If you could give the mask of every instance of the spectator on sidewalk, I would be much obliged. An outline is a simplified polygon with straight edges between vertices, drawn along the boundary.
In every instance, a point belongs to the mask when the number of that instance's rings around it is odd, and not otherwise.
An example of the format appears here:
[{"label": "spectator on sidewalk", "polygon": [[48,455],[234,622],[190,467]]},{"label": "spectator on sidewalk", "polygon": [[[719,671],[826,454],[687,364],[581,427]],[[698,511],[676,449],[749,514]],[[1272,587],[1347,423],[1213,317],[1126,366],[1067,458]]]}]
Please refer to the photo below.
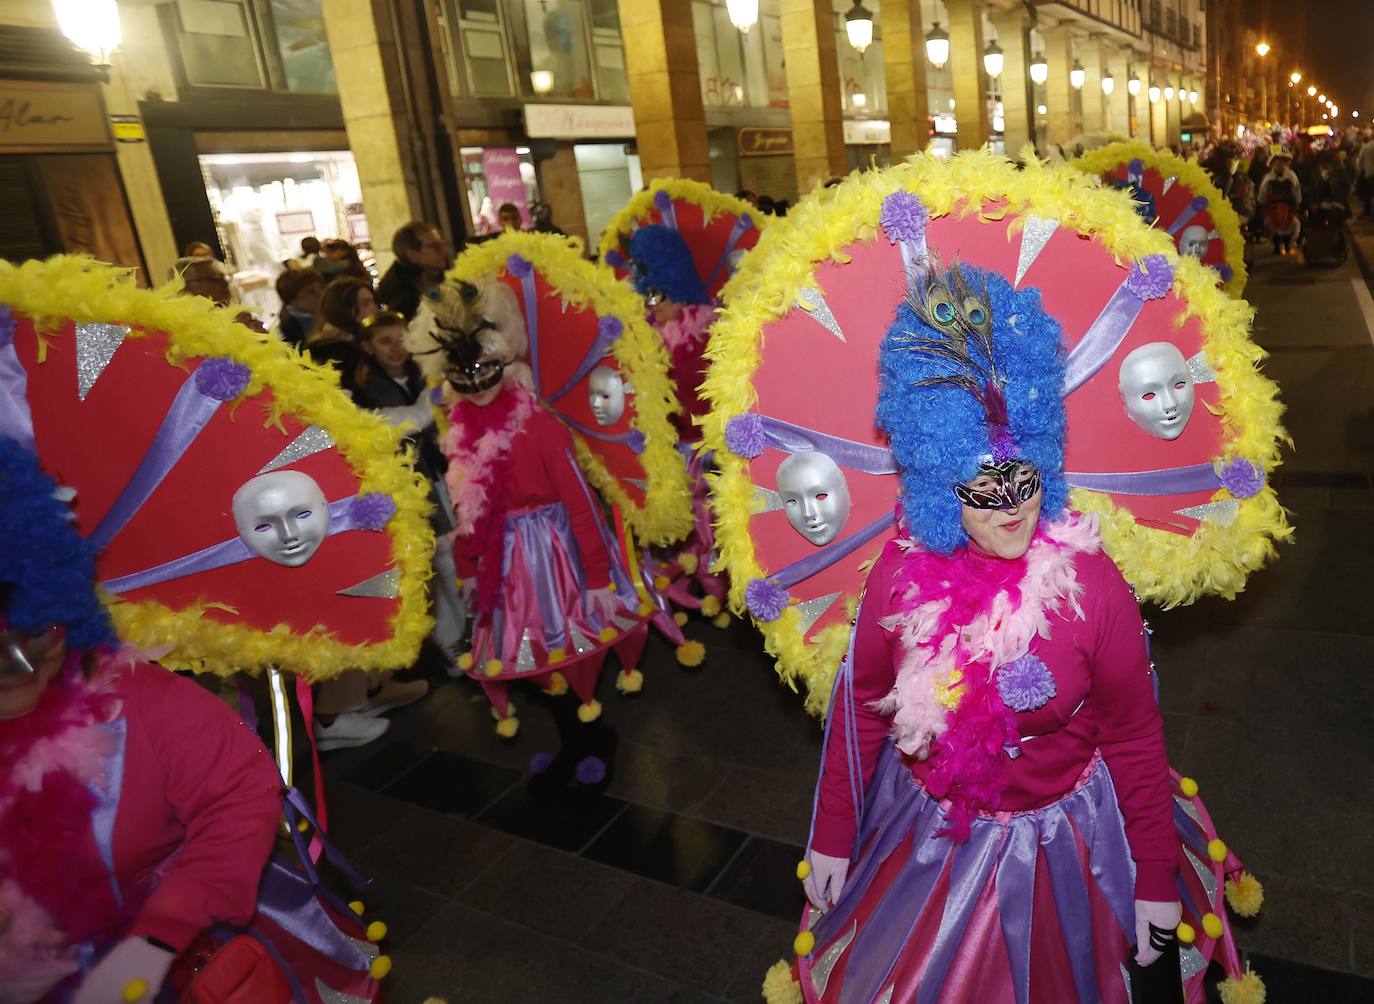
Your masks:
[{"label": "spectator on sidewalk", "polygon": [[311,268],[287,268],[277,277],[275,288],[283,306],[278,319],[278,332],[289,345],[301,346],[314,326],[314,318],[319,309],[325,286],[324,278]]},{"label": "spectator on sidewalk", "polygon": [[370,285],[363,280],[353,277],[341,277],[325,287],[313,328],[306,338],[305,347],[315,361],[334,365],[339,370],[341,386],[352,395],[359,386],[362,351],[359,344],[363,322],[378,312],[378,306]]},{"label": "spectator on sidewalk", "polygon": [[1374,137],[1365,138],[1356,160],[1357,179],[1357,194],[1364,205],[1363,218],[1370,218],[1374,213]]},{"label": "spectator on sidewalk", "polygon": [[441,233],[433,224],[413,220],[399,228],[393,236],[392,245],[395,260],[378,285],[377,297],[386,308],[396,311],[409,320],[414,317],[422,296],[438,284],[451,263],[451,256]]}]

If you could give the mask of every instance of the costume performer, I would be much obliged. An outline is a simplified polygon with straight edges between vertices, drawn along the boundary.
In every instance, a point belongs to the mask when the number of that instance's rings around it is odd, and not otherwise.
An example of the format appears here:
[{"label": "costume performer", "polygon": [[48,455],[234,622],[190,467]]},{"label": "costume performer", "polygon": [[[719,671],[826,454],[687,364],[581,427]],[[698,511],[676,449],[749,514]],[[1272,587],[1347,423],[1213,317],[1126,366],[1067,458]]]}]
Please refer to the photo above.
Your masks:
[{"label": "costume performer", "polygon": [[700,440],[699,420],[710,408],[699,392],[706,369],[706,350],[723,288],[747,252],[758,240],[757,211],[742,201],[691,181],[661,180],[636,197],[608,227],[602,241],[603,260],[630,279],[643,298],[648,317],[668,349],[671,360],[671,374],[680,407],[676,422],[694,493],[694,531],[675,553],[657,552],[653,560],[655,574],[675,603],[689,609],[699,609],[723,628],[731,619],[722,606],[727,591],[726,579],[713,569],[716,558],[705,474],[711,458],[696,447]]},{"label": "costume performer", "polygon": [[[769,1001],[1004,1002],[1145,1000],[1144,983],[1161,981],[1201,1002],[1207,962],[1224,966],[1227,1003],[1259,1000],[1258,977],[1242,969],[1220,899],[1223,885],[1237,912],[1254,913],[1262,893],[1217,835],[1191,781],[1170,774],[1136,590],[1168,605],[1210,590],[1234,592],[1289,531],[1263,474],[1277,463],[1278,406],[1246,340],[1247,309],[1218,291],[1211,275],[1136,218],[1131,201],[1063,168],[1025,167],[979,152],[860,175],[801,204],[746,260],[736,293],[759,309],[731,315],[713,337],[707,439],[724,458],[714,498],[737,601],[761,624],[785,675],[806,680],[812,706],[830,710],[807,858],[798,869],[812,903],[796,942],[796,969],[780,962],[764,986]],[[1153,968],[1163,951],[1178,951],[1179,973]],[[769,348],[809,365],[783,370]],[[862,599],[839,601],[863,577]],[[1123,455],[1147,470],[1114,470]]]},{"label": "costume performer", "polygon": [[[386,927],[362,920],[320,886],[313,862],[333,847],[298,793],[283,787],[289,756],[275,769],[256,734],[210,694],[164,667],[221,674],[269,672],[281,754],[291,748],[284,670],[324,680],[345,669],[408,666],[429,626],[423,595],[430,543],[423,486],[396,453],[400,436],[347,401],[332,373],[245,329],[207,301],[137,288],[126,274],[83,258],[0,265],[0,518],[9,541],[0,577],[0,859],[0,1001],[140,1001],[238,986],[255,1001],[323,1003],[339,994],[372,1001],[390,964],[377,945]],[[284,811],[297,846],[297,860],[269,853]],[[310,722],[308,682],[298,676],[305,720]]]}]

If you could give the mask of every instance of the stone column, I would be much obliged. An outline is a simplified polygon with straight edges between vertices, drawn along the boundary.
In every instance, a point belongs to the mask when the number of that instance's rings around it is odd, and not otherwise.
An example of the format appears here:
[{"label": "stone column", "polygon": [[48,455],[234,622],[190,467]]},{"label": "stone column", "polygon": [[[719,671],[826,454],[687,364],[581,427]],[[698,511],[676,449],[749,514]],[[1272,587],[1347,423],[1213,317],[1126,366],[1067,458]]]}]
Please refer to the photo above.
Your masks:
[{"label": "stone column", "polygon": [[[848,173],[844,142],[842,100],[836,41],[834,6],[831,0],[780,0],[781,24],[793,137],[794,157],[800,192],[803,196],[818,184]],[[622,7],[638,4],[642,0],[621,0]]]},{"label": "stone column", "polygon": [[1029,19],[1022,7],[994,12],[991,17],[998,34],[998,43],[1004,51],[1004,67],[1001,80],[1003,97],[1005,150],[1008,157],[1016,158],[1023,145],[1035,141],[1033,88],[1028,69],[1032,57],[1029,34]]},{"label": "stone column", "polygon": [[645,181],[660,177],[681,177],[711,183],[712,178],[690,0],[619,0],[618,4],[627,75],[636,128],[636,143]]},{"label": "stone column", "polygon": [[[147,285],[157,286],[166,281],[179,254],[149,142],[143,141],[135,143],[115,143],[115,154],[147,272]],[[124,70],[124,55],[117,54],[108,81],[103,88],[107,115],[139,115],[138,102]]]},{"label": "stone column", "polygon": [[1167,81],[1167,75],[1157,68],[1152,68],[1150,78],[1146,81],[1142,96],[1149,105],[1149,140],[1155,147],[1168,148],[1167,121],[1167,107],[1162,95],[1158,101],[1149,102],[1148,89],[1151,84],[1158,86],[1162,90]]},{"label": "stone column", "polygon": [[990,131],[987,96],[988,82],[983,60],[985,45],[980,6],[975,0],[945,0],[950,22],[950,57],[957,124],[957,143],[960,150],[976,149],[987,142]]},{"label": "stone column", "polygon": [[1107,65],[1115,81],[1113,93],[1106,98],[1107,106],[1107,128],[1128,136],[1132,135],[1130,119],[1130,97],[1128,87],[1130,72],[1129,50],[1120,50],[1108,47]]},{"label": "stone column", "polygon": [[1068,25],[1059,25],[1054,27],[1040,30],[1046,45],[1045,55],[1048,65],[1048,78],[1046,84],[1049,135],[1047,140],[1051,144],[1064,144],[1077,133],[1077,122],[1073,102],[1073,91],[1069,76],[1073,61],[1072,39]]},{"label": "stone column", "polygon": [[1181,77],[1175,73],[1170,73],[1167,79],[1176,88],[1173,100],[1165,102],[1167,111],[1167,137],[1164,146],[1171,147],[1180,142],[1183,102],[1179,92],[1181,84]]},{"label": "stone column", "polygon": [[1083,132],[1099,132],[1105,127],[1105,115],[1107,108],[1107,97],[1101,89],[1101,80],[1107,64],[1103,56],[1101,43],[1096,38],[1088,38],[1081,43],[1079,49],[1079,59],[1085,71],[1085,79],[1082,91]]},{"label": "stone column", "polygon": [[884,68],[889,118],[891,125],[891,156],[894,163],[925,149],[929,139],[929,100],[926,74],[927,70],[920,0],[890,0],[881,7],[879,15],[883,41]]}]

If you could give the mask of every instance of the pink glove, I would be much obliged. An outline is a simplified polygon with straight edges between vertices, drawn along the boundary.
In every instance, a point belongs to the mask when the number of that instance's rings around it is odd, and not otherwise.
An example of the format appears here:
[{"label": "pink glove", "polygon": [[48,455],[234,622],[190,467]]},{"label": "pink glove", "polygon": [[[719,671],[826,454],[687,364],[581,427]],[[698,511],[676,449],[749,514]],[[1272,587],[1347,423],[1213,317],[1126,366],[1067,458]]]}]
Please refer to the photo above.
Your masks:
[{"label": "pink glove", "polygon": [[810,870],[803,884],[809,900],[817,909],[824,911],[837,902],[845,885],[849,863],[849,858],[835,857],[811,850],[806,854]]},{"label": "pink glove", "polygon": [[[140,1004],[152,1001],[160,989],[175,956],[169,951],[156,947],[141,937],[133,937],[120,942],[89,972],[73,999],[73,1004]],[[140,980],[146,988],[142,996],[131,998],[125,996],[125,990],[134,980]]]},{"label": "pink glove", "polygon": [[1168,932],[1168,937],[1175,938],[1177,928],[1181,920],[1181,902],[1163,902],[1135,900],[1135,911],[1136,941],[1137,950],[1135,961],[1142,967],[1149,966],[1161,956],[1161,949],[1151,945],[1150,926]]}]

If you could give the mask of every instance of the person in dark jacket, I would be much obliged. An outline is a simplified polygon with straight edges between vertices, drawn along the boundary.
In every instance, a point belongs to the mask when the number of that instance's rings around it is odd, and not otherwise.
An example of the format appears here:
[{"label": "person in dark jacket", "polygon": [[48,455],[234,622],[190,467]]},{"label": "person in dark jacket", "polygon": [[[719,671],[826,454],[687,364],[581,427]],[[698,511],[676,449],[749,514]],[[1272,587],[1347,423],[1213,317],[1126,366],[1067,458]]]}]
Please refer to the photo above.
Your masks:
[{"label": "person in dark jacket", "polygon": [[277,279],[274,287],[283,306],[278,319],[278,327],[281,337],[290,344],[301,346],[314,326],[314,318],[319,309],[325,285],[324,278],[313,269],[298,267],[284,269]]},{"label": "person in dark jacket", "polygon": [[363,357],[359,342],[364,321],[379,311],[370,283],[354,277],[342,277],[332,281],[325,288],[313,327],[306,339],[305,348],[316,362],[333,364],[339,371],[341,386],[352,395],[358,391],[362,377],[360,370]]},{"label": "person in dark jacket", "polygon": [[440,282],[444,272],[452,265],[450,251],[440,231],[431,224],[413,220],[399,228],[393,237],[392,246],[395,260],[377,286],[377,297],[386,308],[397,312],[408,320],[413,318],[418,308],[421,297]]}]

